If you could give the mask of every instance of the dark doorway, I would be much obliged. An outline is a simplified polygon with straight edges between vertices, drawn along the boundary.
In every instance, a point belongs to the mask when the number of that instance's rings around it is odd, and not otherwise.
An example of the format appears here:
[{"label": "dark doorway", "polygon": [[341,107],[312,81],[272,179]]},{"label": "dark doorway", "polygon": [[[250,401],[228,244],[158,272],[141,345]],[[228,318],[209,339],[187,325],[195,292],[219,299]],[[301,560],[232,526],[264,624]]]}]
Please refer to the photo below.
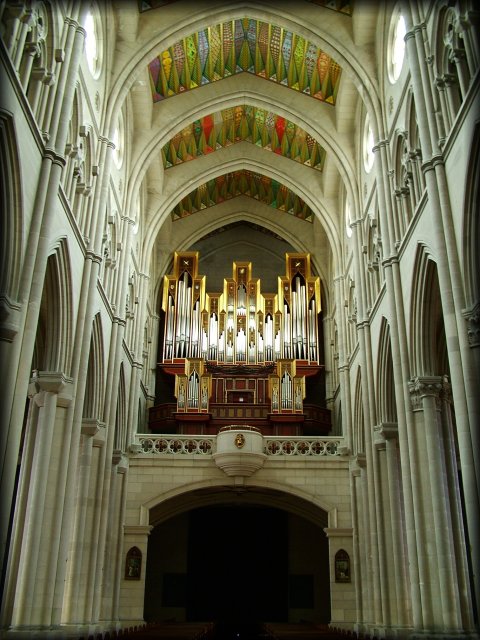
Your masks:
[{"label": "dark doorway", "polygon": [[206,620],[252,622],[260,620],[267,621],[288,621],[288,514],[278,509],[248,506],[234,507],[211,507],[194,510],[190,514],[188,552],[187,617],[189,621]]}]

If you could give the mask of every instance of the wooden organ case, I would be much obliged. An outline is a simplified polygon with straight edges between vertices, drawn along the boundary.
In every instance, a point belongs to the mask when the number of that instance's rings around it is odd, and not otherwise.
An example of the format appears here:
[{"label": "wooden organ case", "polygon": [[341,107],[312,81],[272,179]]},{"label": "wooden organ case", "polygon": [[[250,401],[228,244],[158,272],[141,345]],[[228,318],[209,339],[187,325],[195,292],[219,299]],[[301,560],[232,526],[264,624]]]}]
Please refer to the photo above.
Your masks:
[{"label": "wooden organ case", "polygon": [[167,433],[215,434],[223,425],[246,424],[258,427],[265,435],[326,435],[330,430],[330,412],[326,409],[319,339],[320,279],[311,275],[309,254],[286,253],[286,274],[278,278],[278,293],[262,293],[260,279],[252,277],[252,262],[233,262],[232,278],[225,278],[222,292],[206,293],[206,277],[198,274],[199,252],[174,253],[173,274],[164,277],[162,312],[163,329],[158,376],[164,380],[170,377],[173,399],[157,385],[155,406],[150,409],[149,426],[152,432]]}]

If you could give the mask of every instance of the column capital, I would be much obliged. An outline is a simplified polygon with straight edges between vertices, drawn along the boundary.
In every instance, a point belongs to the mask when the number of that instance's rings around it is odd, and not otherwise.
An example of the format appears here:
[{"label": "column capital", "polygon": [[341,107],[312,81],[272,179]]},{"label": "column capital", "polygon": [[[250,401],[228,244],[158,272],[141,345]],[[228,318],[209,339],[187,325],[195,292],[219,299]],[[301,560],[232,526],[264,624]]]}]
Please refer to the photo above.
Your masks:
[{"label": "column capital", "polygon": [[440,395],[443,389],[444,378],[441,376],[419,376],[411,379],[408,383],[408,388],[411,396],[412,408],[415,412],[423,409],[423,398],[428,397],[434,397],[438,403],[440,399]]},{"label": "column capital", "polygon": [[43,154],[43,158],[50,160],[54,164],[58,165],[62,168],[66,165],[66,161],[64,157],[60,155],[52,148],[49,147],[44,150]]},{"label": "column capital", "polygon": [[100,264],[101,264],[102,260],[102,256],[98,254],[91,250],[87,250],[85,253],[85,257],[95,263]]},{"label": "column capital", "polygon": [[463,315],[467,323],[467,333],[469,344],[471,348],[478,347],[480,346],[480,302],[477,302],[476,304],[469,308],[462,311],[462,315]]},{"label": "column capital", "polygon": [[105,429],[105,423],[102,422],[94,418],[83,418],[82,421],[81,431],[82,435],[85,435],[89,437],[94,437],[97,435],[101,428]]},{"label": "column capital", "polygon": [[73,396],[73,379],[67,376],[63,372],[49,371],[43,371],[33,370],[30,382],[28,396],[33,397],[41,394],[50,393],[57,394],[57,405],[67,407],[71,403]]},{"label": "column capital", "polygon": [[20,302],[11,300],[7,295],[0,295],[0,341],[12,342],[18,332],[20,324],[20,315],[22,307]]},{"label": "column capital", "polygon": [[395,422],[382,422],[374,427],[374,431],[375,435],[379,441],[384,441],[389,440],[398,439],[398,424]]},{"label": "column capital", "polygon": [[355,462],[359,469],[366,468],[367,465],[366,454],[362,452],[358,452],[356,456],[353,458],[354,464]]},{"label": "column capital", "polygon": [[372,150],[374,153],[381,148],[389,146],[389,140],[387,139],[381,139],[373,146]]}]

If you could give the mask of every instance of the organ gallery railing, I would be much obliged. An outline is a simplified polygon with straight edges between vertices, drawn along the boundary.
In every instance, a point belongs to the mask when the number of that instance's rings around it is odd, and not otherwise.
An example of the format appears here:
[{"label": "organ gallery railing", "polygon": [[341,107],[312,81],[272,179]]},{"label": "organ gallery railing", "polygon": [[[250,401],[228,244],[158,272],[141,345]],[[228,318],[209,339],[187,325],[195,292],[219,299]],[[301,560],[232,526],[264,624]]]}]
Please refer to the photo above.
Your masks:
[{"label": "organ gallery railing", "polygon": [[[212,437],[176,435],[170,438],[163,436],[154,436],[150,434],[136,434],[135,443],[130,447],[131,455],[141,455],[146,454],[163,456],[164,455],[181,455],[192,454],[204,456],[209,456],[216,452],[216,437]],[[277,437],[264,437],[264,453],[268,456],[278,457],[289,456],[311,457],[340,456],[339,449],[344,443],[344,438],[334,436],[321,438],[311,437],[287,438],[279,436]]]}]

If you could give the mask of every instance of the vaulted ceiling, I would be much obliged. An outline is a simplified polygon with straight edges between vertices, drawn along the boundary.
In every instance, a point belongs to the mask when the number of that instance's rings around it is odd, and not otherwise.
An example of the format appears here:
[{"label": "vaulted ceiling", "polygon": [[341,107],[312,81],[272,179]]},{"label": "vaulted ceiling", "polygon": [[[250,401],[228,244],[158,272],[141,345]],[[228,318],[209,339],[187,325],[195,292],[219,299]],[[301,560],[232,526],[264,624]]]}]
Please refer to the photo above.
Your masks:
[{"label": "vaulted ceiling", "polygon": [[312,252],[314,269],[326,276],[341,253],[343,227],[340,192],[344,190],[346,177],[355,175],[358,152],[358,109],[361,102],[358,77],[365,72],[376,87],[374,56],[378,9],[370,3],[327,2],[305,0],[253,3],[143,0],[129,16],[119,12],[120,41],[113,81],[121,91],[129,93],[133,122],[130,180],[146,184],[147,200],[144,205],[145,261],[153,254],[159,271],[165,268],[172,250],[207,247],[212,265],[213,238],[218,234],[219,243],[229,225],[235,225],[235,236],[244,248],[250,245],[252,254],[270,250],[268,235],[257,230],[261,227],[284,239],[290,249]]}]

